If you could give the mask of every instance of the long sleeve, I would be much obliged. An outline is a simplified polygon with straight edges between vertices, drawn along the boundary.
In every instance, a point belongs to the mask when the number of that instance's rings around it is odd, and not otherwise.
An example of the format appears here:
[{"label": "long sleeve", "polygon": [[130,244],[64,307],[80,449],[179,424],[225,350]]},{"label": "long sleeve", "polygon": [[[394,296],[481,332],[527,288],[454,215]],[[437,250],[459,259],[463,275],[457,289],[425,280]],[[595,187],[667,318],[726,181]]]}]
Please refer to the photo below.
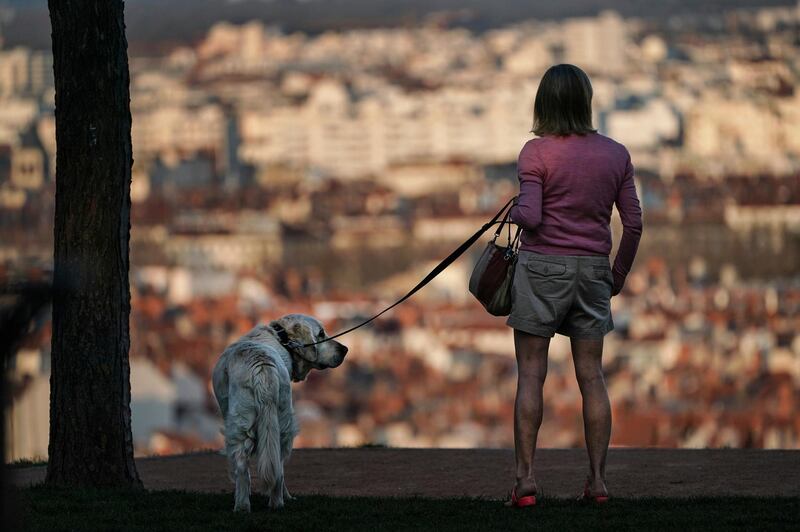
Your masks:
[{"label": "long sleeve", "polygon": [[520,153],[517,165],[518,177],[520,184],[520,191],[516,205],[511,209],[510,218],[524,229],[533,232],[542,222],[542,182],[545,172],[541,159],[534,153],[533,148],[530,144],[526,144]]},{"label": "long sleeve", "polygon": [[634,171],[630,158],[628,158],[626,172],[617,194],[616,204],[623,227],[623,232],[612,270],[614,281],[613,295],[618,294],[624,286],[625,280],[633,264],[637,251],[643,228],[642,214],[633,177]]}]

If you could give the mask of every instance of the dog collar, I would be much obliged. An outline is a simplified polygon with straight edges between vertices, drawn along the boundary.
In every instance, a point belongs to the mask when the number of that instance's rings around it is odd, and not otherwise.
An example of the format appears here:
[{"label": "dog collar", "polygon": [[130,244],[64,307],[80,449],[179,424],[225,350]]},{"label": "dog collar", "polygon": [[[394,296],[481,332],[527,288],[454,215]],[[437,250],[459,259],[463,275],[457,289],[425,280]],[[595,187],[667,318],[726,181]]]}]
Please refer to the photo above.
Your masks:
[{"label": "dog collar", "polygon": [[281,345],[290,351],[295,351],[304,347],[301,343],[291,339],[288,334],[284,327],[276,323],[271,326],[272,330],[274,331]]},{"label": "dog collar", "polygon": [[[302,355],[297,351],[305,347],[301,343],[291,339],[284,327],[277,323],[273,323],[270,327],[280,343],[290,354],[293,353],[302,358]],[[302,379],[297,379],[298,369],[295,357],[290,356],[290,375],[293,381],[298,382]]]}]

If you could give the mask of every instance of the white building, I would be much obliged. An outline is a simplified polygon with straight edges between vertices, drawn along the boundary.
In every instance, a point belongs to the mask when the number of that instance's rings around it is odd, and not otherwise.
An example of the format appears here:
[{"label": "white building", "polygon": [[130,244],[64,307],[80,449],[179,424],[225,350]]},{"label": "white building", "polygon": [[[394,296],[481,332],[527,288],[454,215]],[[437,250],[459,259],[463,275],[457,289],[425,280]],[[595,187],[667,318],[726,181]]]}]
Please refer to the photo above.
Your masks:
[{"label": "white building", "polygon": [[176,385],[166,376],[148,359],[132,357],[130,361],[131,403],[131,425],[134,445],[145,448],[149,442],[151,434],[157,430],[172,427],[175,422],[175,406],[177,398]]},{"label": "white building", "polygon": [[213,104],[206,104],[193,108],[188,108],[183,106],[167,105],[148,111],[134,112],[132,124],[132,139],[134,150],[134,158],[139,157],[153,158],[157,155],[178,152],[184,156],[194,154],[200,151],[217,152],[224,146],[226,122],[222,108]]},{"label": "white building", "polygon": [[6,131],[16,135],[34,121],[39,113],[39,107],[36,101],[32,98],[10,97],[2,97],[0,100],[0,131]]},{"label": "white building", "polygon": [[339,178],[360,178],[379,175],[395,164],[439,163],[457,160],[476,163],[514,162],[521,147],[530,136],[534,87],[522,84],[484,90],[452,88],[423,93],[405,93],[395,89],[353,100],[344,86],[332,79],[315,85],[305,105],[245,110],[240,117],[242,143],[239,154],[242,160],[255,165],[279,165],[313,169]]},{"label": "white building", "polygon": [[513,74],[523,76],[529,76],[543,73],[553,62],[552,55],[547,44],[543,39],[537,38],[529,38],[522,43],[518,48],[506,54],[503,58],[503,68]]},{"label": "white building", "polygon": [[562,31],[565,56],[565,61],[574,64],[591,73],[620,74],[627,68],[626,56],[628,44],[627,30],[624,19],[615,12],[611,11],[603,11],[597,17],[568,19],[563,25]]},{"label": "white building", "polygon": [[18,350],[14,358],[14,367],[8,377],[17,382],[27,381],[21,394],[15,398],[6,410],[5,421],[6,443],[6,461],[46,458],[48,451],[49,429],[49,377],[49,355],[37,349],[23,349]]},{"label": "white building", "polygon": [[53,74],[53,62],[52,53],[45,51],[35,51],[21,47],[17,47],[10,50],[0,51],[0,97],[5,97],[19,95],[39,95],[54,85]]},{"label": "white building", "polygon": [[701,99],[687,114],[685,130],[685,146],[689,153],[705,158],[741,156],[757,160],[764,160],[777,157],[784,152],[783,131],[783,123],[774,110],[760,106],[755,102],[743,99],[724,99],[709,95]]},{"label": "white building", "polygon": [[667,101],[659,98],[650,99],[642,108],[629,110],[616,110],[608,112],[606,116],[606,131],[611,137],[632,149],[655,148],[664,141],[677,139],[680,134],[680,122],[678,114],[673,110]]}]

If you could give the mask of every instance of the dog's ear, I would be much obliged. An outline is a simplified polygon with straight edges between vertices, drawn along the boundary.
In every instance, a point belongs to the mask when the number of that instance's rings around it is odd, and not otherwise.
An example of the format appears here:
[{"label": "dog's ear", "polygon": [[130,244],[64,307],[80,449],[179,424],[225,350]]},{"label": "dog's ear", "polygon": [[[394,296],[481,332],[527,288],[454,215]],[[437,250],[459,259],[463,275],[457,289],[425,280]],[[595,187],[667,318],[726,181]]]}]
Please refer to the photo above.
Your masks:
[{"label": "dog's ear", "polygon": [[315,367],[317,358],[317,351],[314,345],[306,347],[302,344],[313,343],[313,335],[309,327],[301,322],[294,322],[287,331],[292,343],[296,345],[292,351],[293,365],[293,377],[296,382],[304,381],[308,373]]},{"label": "dog's ear", "polygon": [[312,332],[308,326],[301,322],[295,322],[290,328],[289,333],[291,337],[299,342],[304,343],[309,343],[313,341]]},{"label": "dog's ear", "polygon": [[294,350],[304,359],[312,364],[316,363],[318,356],[316,346],[310,346],[306,347],[302,345],[305,344],[314,343],[314,338],[313,333],[309,326],[302,322],[293,323],[288,331],[290,339],[300,345]]},{"label": "dog's ear", "polygon": [[283,326],[279,318],[278,320],[274,320],[269,323],[269,327],[274,329],[279,326],[281,327]]}]

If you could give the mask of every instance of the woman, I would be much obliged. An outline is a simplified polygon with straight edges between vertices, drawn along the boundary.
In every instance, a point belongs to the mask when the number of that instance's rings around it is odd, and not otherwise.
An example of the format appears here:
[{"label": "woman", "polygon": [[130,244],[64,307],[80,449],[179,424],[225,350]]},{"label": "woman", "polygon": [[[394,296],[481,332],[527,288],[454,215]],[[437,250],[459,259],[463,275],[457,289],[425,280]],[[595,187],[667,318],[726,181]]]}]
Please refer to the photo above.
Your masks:
[{"label": "woman", "polygon": [[[510,217],[523,228],[519,257],[514,278],[513,306],[507,324],[513,328],[518,371],[514,432],[516,456],[516,483],[509,506],[529,506],[534,504],[537,490],[533,465],[538,430],[542,420],[543,393],[550,339],[556,332],[570,337],[576,375],[583,400],[584,429],[590,467],[584,490],[584,499],[604,502],[609,497],[604,474],[611,429],[611,409],[601,367],[603,336],[613,329],[609,299],[620,292],[635,257],[642,230],[641,210],[638,202],[630,156],[625,147],[593,130],[591,109],[592,89],[588,76],[574,65],[561,64],[550,68],[542,78],[535,98],[533,131],[538,137],[525,143],[518,160],[519,195]],[[609,224],[612,206],[616,203],[624,227],[621,242],[612,268],[608,262],[612,244]]]}]

